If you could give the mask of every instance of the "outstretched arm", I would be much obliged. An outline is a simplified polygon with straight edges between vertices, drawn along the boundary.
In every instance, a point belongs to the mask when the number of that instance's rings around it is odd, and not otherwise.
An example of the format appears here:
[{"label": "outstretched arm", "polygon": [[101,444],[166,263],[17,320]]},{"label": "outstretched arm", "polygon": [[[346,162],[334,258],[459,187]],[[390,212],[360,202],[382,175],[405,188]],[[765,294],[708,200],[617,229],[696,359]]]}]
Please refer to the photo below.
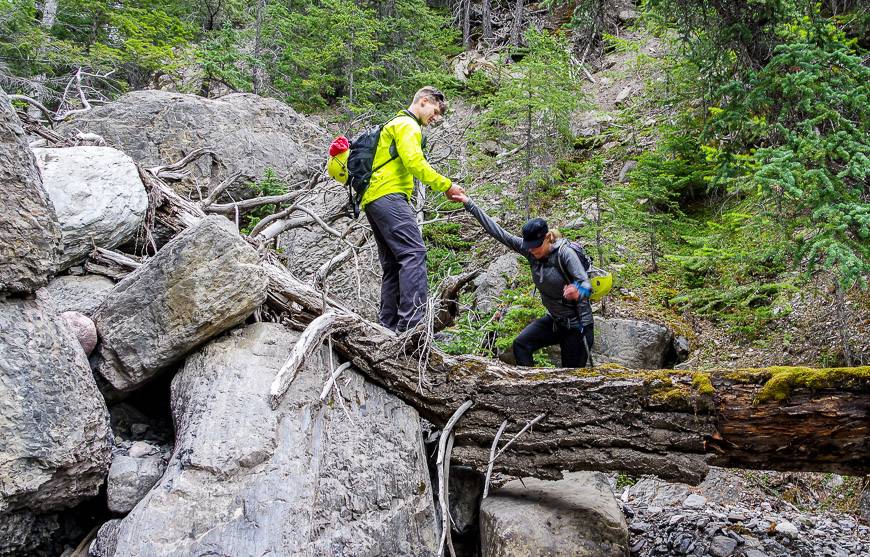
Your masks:
[{"label": "outstretched arm", "polygon": [[489,235],[508,247],[521,254],[525,255],[525,251],[522,248],[522,238],[511,234],[506,231],[496,223],[481,209],[469,198],[463,194],[463,195],[455,200],[464,202],[465,209],[474,216]]}]

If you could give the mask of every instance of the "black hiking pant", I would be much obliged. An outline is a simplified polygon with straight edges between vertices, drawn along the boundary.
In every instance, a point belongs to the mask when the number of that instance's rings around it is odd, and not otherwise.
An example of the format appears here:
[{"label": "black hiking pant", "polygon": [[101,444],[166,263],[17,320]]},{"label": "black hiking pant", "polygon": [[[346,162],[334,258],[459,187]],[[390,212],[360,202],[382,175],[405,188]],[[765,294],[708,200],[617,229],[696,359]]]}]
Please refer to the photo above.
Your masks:
[{"label": "black hiking pant", "polygon": [[364,209],[372,229],[378,250],[380,264],[383,272],[379,318],[381,324],[394,331],[401,332],[414,327],[424,316],[428,293],[426,251],[414,212],[404,194],[396,193],[385,195],[369,203]]},{"label": "black hiking pant", "polygon": [[512,344],[517,365],[530,367],[534,365],[533,354],[538,349],[556,344],[560,345],[562,358],[561,367],[572,368],[585,367],[588,363],[588,356],[583,340],[585,338],[590,350],[594,340],[594,328],[592,324],[585,326],[581,332],[579,326],[567,327],[557,324],[549,313],[526,326]]}]

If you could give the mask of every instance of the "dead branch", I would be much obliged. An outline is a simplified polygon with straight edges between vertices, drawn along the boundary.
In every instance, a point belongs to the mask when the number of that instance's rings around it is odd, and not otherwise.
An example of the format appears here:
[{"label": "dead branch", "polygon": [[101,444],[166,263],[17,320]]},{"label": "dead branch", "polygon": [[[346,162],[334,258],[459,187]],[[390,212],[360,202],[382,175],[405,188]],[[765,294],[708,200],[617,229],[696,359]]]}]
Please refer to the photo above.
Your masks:
[{"label": "dead branch", "polygon": [[331,373],[330,377],[324,385],[320,397],[320,401],[325,401],[328,394],[331,389],[335,383],[340,374],[345,370],[351,367],[351,362],[345,362],[339,366]]},{"label": "dead branch", "polygon": [[17,94],[9,94],[8,97],[12,100],[17,100],[22,101],[36,108],[45,116],[51,126],[55,123],[54,114],[38,101],[28,96]]},{"label": "dead branch", "polygon": [[333,228],[327,223],[318,215],[312,210],[302,205],[298,205],[297,209],[307,214],[323,229],[330,234],[340,239],[344,240],[344,234],[340,232]]},{"label": "dead branch", "polygon": [[201,202],[201,206],[205,211],[209,212],[210,205],[216,201],[222,193],[238,179],[243,174],[238,171],[232,174],[218,185],[208,196],[208,197]]},{"label": "dead branch", "polygon": [[243,214],[259,207],[272,204],[276,204],[292,202],[306,193],[308,193],[304,190],[296,190],[285,194],[272,196],[264,196],[242,200],[237,202],[210,205],[206,207],[207,212],[220,214],[231,215],[237,211]]},{"label": "dead branch", "polygon": [[133,256],[110,250],[98,247],[95,247],[94,251],[90,254],[88,259],[84,264],[85,270],[89,273],[102,275],[110,278],[116,281],[120,281],[130,273],[143,264]]},{"label": "dead branch", "polygon": [[[53,122],[61,122],[67,120],[72,116],[90,111],[92,108],[91,103],[84,91],[82,83],[82,75],[101,78],[106,78],[114,72],[114,70],[102,75],[96,74],[90,74],[83,72],[82,68],[78,68],[65,87],[58,110],[53,116]],[[76,90],[76,94],[81,104],[81,108],[62,111],[61,110],[66,101],[70,88],[75,83]]]},{"label": "dead branch", "polygon": [[303,332],[290,354],[286,362],[276,376],[270,389],[270,403],[275,409],[295,378],[301,365],[305,362],[306,356],[314,351],[314,348],[320,346],[332,328],[347,320],[347,317],[332,311],[328,311],[315,319]]},{"label": "dead branch", "polygon": [[90,260],[100,263],[114,264],[126,268],[131,272],[141,266],[143,263],[133,256],[100,247],[96,247],[90,256]]},{"label": "dead branch", "polygon": [[248,237],[254,238],[270,224],[277,220],[285,218],[297,209],[297,205],[292,205],[280,211],[267,216],[260,220],[257,224],[251,231]]},{"label": "dead branch", "polygon": [[482,499],[485,499],[488,495],[492,472],[499,440],[501,437],[508,424],[508,420],[506,418],[499,428],[493,440],[490,452],[490,456],[485,477],[484,490],[482,495]]},{"label": "dead branch", "polygon": [[333,271],[355,254],[353,250],[361,248],[366,245],[371,237],[371,231],[361,237],[353,246],[346,249],[340,253],[334,256],[319,268],[312,279],[312,283],[318,288],[322,288],[326,280]]},{"label": "dead branch", "polygon": [[186,172],[179,174],[176,173],[183,170],[188,165],[202,157],[208,155],[215,161],[218,155],[210,148],[206,147],[202,147],[194,150],[180,160],[170,164],[151,167],[147,169],[151,174],[162,179],[181,179],[187,175]]},{"label": "dead branch", "polygon": [[435,314],[433,327],[435,332],[440,331],[453,325],[459,313],[458,295],[464,287],[476,278],[480,274],[480,270],[473,270],[454,277],[449,277],[442,281],[436,296],[437,304],[437,311]]},{"label": "dead branch", "polygon": [[[306,227],[316,223],[322,226],[321,222],[327,225],[323,229],[331,230],[330,234],[337,235],[340,239],[342,234],[330,227],[329,223],[334,222],[346,216],[343,211],[332,214],[325,218],[321,217],[316,218],[310,210],[305,211],[308,216],[295,218],[282,221],[280,219],[273,222],[267,227],[259,233],[256,239],[262,244],[266,243],[282,233],[292,229]],[[301,210],[301,206],[297,204],[295,210]]]}]

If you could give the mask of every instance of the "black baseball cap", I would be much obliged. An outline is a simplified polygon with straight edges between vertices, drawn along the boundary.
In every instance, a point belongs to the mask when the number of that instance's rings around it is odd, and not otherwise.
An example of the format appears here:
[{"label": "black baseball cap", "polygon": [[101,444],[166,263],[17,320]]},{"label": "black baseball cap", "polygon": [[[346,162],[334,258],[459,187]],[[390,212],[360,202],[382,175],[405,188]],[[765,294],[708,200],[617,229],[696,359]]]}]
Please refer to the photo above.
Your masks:
[{"label": "black baseball cap", "polygon": [[542,244],[548,232],[548,226],[546,221],[541,218],[532,218],[522,228],[523,243],[522,244],[523,249],[537,248]]}]

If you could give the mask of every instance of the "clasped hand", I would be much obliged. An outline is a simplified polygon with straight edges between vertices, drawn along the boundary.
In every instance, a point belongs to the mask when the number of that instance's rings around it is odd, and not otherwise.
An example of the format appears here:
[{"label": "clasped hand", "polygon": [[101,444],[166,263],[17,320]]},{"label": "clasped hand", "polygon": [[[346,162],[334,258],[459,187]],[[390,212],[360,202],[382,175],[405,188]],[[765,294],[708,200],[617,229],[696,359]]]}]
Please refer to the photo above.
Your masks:
[{"label": "clasped hand", "polygon": [[457,202],[464,203],[469,199],[465,192],[464,188],[460,186],[453,184],[449,189],[445,191],[445,196],[451,201]]}]

